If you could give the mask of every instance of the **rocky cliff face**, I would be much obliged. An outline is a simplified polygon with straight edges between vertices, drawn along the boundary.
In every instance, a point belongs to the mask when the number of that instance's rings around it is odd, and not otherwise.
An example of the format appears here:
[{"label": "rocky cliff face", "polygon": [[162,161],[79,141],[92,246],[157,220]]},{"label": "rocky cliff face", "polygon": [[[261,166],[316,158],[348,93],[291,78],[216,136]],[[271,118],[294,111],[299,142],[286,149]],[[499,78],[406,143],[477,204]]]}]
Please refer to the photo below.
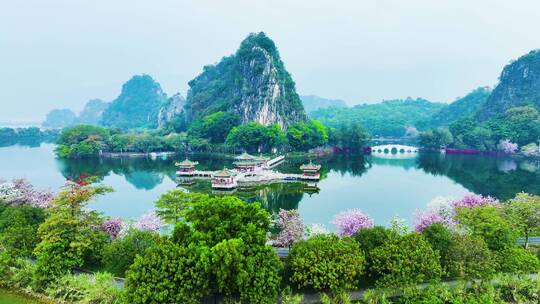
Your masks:
[{"label": "rocky cliff face", "polygon": [[250,34],[242,43],[238,51],[233,55],[222,59],[218,64],[204,67],[203,73],[189,82],[190,89],[188,93],[186,105],[186,116],[189,122],[219,111],[229,111],[240,115],[242,123],[258,122],[264,125],[279,124],[282,128],[286,128],[292,123],[306,120],[307,117],[299,97],[295,89],[295,85],[290,75],[285,69],[275,45],[264,33]]},{"label": "rocky cliff face", "polygon": [[87,124],[98,125],[102,118],[102,115],[109,105],[110,104],[99,99],[92,99],[87,102],[84,108],[79,115],[78,120],[77,118],[77,123],[83,124]]},{"label": "rocky cliff face", "polygon": [[156,128],[158,120],[158,113],[162,105],[168,100],[160,85],[153,78],[148,75],[136,75],[123,85],[121,95],[111,102],[110,106],[104,111],[101,123],[105,126],[124,129],[141,128]]},{"label": "rocky cliff face", "polygon": [[519,106],[532,105],[540,110],[540,50],[536,50],[531,52],[506,66],[503,70],[500,76],[500,81],[484,105],[479,111],[477,115],[478,119],[482,120],[486,120],[498,114],[503,113],[510,108]]},{"label": "rocky cliff face", "polygon": [[157,124],[158,128],[163,128],[177,116],[183,115],[184,108],[185,104],[185,100],[181,94],[177,93],[168,99],[161,107],[158,113]]}]

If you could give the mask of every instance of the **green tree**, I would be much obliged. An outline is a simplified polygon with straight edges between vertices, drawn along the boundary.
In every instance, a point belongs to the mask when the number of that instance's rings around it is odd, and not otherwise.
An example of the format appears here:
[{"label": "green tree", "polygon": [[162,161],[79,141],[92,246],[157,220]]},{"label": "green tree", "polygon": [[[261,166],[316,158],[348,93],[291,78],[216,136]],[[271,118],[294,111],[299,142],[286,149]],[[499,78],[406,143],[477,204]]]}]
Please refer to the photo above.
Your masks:
[{"label": "green tree", "polygon": [[239,296],[241,300],[247,303],[276,303],[281,280],[280,273],[282,269],[281,262],[272,247],[261,245],[253,245],[245,244],[242,239],[230,239],[228,240],[223,240],[211,249],[212,257],[212,272],[215,277],[218,291],[228,296]]},{"label": "green tree", "polygon": [[524,248],[528,248],[531,232],[540,227],[540,196],[536,196],[523,193],[518,193],[515,198],[509,201],[506,207],[506,213],[513,227],[517,229],[525,238]]},{"label": "green tree", "polygon": [[2,248],[8,252],[14,257],[30,257],[39,240],[37,233],[39,225],[43,222],[45,217],[43,209],[25,205],[19,206],[6,206],[0,209],[0,248]]},{"label": "green tree", "polygon": [[300,122],[292,125],[287,131],[287,136],[290,146],[296,151],[306,151],[312,148],[322,146],[326,144],[328,140],[328,133],[325,126],[320,122],[312,119],[309,123]]},{"label": "green tree", "polygon": [[493,256],[487,245],[483,239],[478,237],[466,235],[454,235],[452,241],[451,245],[445,253],[445,258],[446,269],[450,277],[455,277],[464,278],[469,280],[476,279],[489,279],[494,275],[496,266]]},{"label": "green tree", "polygon": [[373,262],[372,269],[378,273],[377,285],[382,286],[398,286],[416,284],[440,279],[442,271],[439,261],[439,256],[437,252],[433,250],[427,241],[420,235],[414,232],[407,235],[399,237],[395,241],[386,243],[381,246],[374,249],[372,255]]},{"label": "green tree", "polygon": [[351,237],[340,238],[335,235],[318,235],[309,239],[295,243],[292,247],[289,256],[289,265],[292,273],[290,281],[299,288],[303,288],[310,287],[319,291],[330,291],[335,293],[352,289],[357,286],[358,280],[364,269],[364,263],[365,259],[359,246]]},{"label": "green tree", "polygon": [[518,236],[516,232],[505,218],[502,209],[496,206],[479,206],[471,208],[460,208],[457,210],[456,219],[459,221],[460,225],[467,229],[472,235],[480,237],[484,239],[490,249],[496,251],[517,246],[516,245]]},{"label": "green tree", "polygon": [[143,231],[135,229],[129,229],[123,237],[114,240],[103,247],[103,252],[102,263],[105,269],[106,270],[120,277],[124,277],[126,271],[133,263],[137,255],[144,255],[146,249],[157,245],[159,238],[155,233],[148,231]]},{"label": "green tree", "polygon": [[109,238],[99,227],[101,220],[95,212],[85,210],[88,202],[98,196],[112,191],[113,189],[99,185],[92,186],[81,180],[77,182],[68,182],[62,191],[57,195],[56,199],[52,202],[53,206],[47,210],[47,216],[45,222],[38,228],[38,235],[41,240],[34,251],[36,258],[36,272],[34,277],[37,288],[42,288],[52,281],[70,272],[73,267],[81,267],[99,261],[102,248]]},{"label": "green tree", "polygon": [[156,246],[151,247],[142,255],[137,256],[134,263],[127,272],[125,286],[128,303],[139,304],[156,303],[170,304],[179,303],[199,303],[201,298],[210,292],[209,284],[210,280],[210,252],[208,247],[191,245],[186,247],[164,240]]},{"label": "green tree", "polygon": [[270,226],[270,215],[257,203],[246,203],[238,198],[231,196],[224,197],[209,197],[190,204],[190,208],[185,213],[185,219],[199,235],[209,246],[213,246],[224,240],[236,238],[241,238],[246,244],[263,245],[266,243],[266,234]]},{"label": "green tree", "polygon": [[58,140],[57,154],[61,157],[71,157],[75,158],[80,157],[89,157],[98,155],[99,151],[104,149],[108,146],[106,144],[109,140],[110,133],[107,129],[90,125],[79,125],[72,127],[63,129]]},{"label": "green tree", "polygon": [[195,203],[199,200],[208,198],[208,196],[202,194],[196,193],[187,193],[184,191],[178,189],[174,189],[167,192],[161,195],[155,204],[157,214],[167,223],[172,224],[176,224],[183,218],[185,211],[189,208],[189,204]]},{"label": "green tree", "polygon": [[426,149],[438,150],[442,147],[449,145],[453,141],[452,134],[448,130],[444,129],[431,129],[420,134],[420,146]]},{"label": "green tree", "polygon": [[372,268],[373,261],[372,260],[372,254],[374,249],[381,246],[387,242],[391,242],[400,236],[394,231],[386,228],[382,226],[376,226],[372,228],[361,229],[352,237],[356,240],[365,256],[366,260],[366,268],[365,266],[367,276],[372,279],[376,278],[377,274]]}]

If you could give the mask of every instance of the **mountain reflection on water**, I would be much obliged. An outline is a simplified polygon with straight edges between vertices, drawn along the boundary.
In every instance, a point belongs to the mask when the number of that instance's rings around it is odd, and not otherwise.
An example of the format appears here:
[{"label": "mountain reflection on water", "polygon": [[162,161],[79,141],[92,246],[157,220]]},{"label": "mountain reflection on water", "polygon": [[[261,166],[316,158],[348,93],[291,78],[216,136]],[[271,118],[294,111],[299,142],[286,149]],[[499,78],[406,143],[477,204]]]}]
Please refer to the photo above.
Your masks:
[{"label": "mountain reflection on water", "polygon": [[[540,164],[539,160],[505,158],[474,155],[421,154],[415,157],[405,158],[391,158],[346,154],[340,154],[311,159],[322,165],[321,172],[322,179],[318,184],[319,192],[307,191],[301,183],[277,183],[238,190],[233,194],[249,202],[258,201],[272,213],[281,209],[298,209],[308,223],[318,222],[329,223],[335,214],[350,208],[360,208],[373,216],[377,223],[385,224],[392,216],[397,214],[410,220],[415,210],[423,207],[437,195],[459,197],[468,191],[505,200],[522,191],[540,195]],[[76,178],[83,174],[93,176],[117,191],[101,198],[91,206],[111,216],[137,217],[153,207],[154,202],[160,194],[177,187],[174,163],[186,156],[163,159],[137,158],[120,158],[67,160],[54,157],[54,145],[43,144],[37,147],[12,146],[0,148],[0,178],[26,177],[39,187],[56,190],[64,183],[66,178]],[[233,166],[233,159],[217,155],[191,155],[190,159],[198,161],[200,170],[216,170]],[[299,166],[310,159],[290,157],[275,169],[282,172],[299,173]],[[182,186],[191,191],[212,193],[209,181],[198,181],[191,186]]]}]

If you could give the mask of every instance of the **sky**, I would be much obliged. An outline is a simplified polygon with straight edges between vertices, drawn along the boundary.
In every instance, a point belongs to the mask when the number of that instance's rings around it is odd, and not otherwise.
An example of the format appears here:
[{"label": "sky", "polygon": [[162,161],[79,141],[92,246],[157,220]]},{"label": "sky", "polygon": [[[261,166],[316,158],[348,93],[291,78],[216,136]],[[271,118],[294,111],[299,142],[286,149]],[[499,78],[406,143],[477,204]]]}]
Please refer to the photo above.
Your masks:
[{"label": "sky", "polygon": [[434,101],[449,102],[479,86],[494,86],[503,67],[512,60],[540,47],[540,0],[451,0],[447,1],[419,0],[327,0],[229,0],[225,1],[193,0],[62,0],[0,0],[0,122],[24,122],[41,121],[49,110],[56,108],[69,108],[78,113],[87,101],[94,98],[110,101],[119,95],[123,83],[136,74],[146,73],[155,78],[169,96],[179,91],[185,96],[188,89],[187,83],[201,72],[204,65],[215,63],[238,48],[240,42],[251,32],[264,31],[275,41],[287,69],[291,73],[300,95],[313,94],[328,98],[345,100],[350,105],[396,98],[421,97]]}]

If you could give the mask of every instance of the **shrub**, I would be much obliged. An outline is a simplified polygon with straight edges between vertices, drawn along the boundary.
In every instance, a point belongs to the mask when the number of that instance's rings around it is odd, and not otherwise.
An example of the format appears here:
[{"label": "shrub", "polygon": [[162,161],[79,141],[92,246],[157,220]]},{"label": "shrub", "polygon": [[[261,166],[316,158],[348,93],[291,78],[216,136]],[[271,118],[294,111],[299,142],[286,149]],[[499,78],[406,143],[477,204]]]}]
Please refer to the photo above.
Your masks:
[{"label": "shrub", "polygon": [[218,291],[228,296],[234,296],[239,295],[241,300],[250,303],[276,303],[277,296],[279,289],[281,280],[280,273],[282,266],[280,261],[277,255],[271,247],[267,246],[248,246],[240,239],[230,239],[221,242],[212,248],[212,273],[215,277]]},{"label": "shrub", "polygon": [[123,277],[128,268],[132,265],[137,255],[143,255],[146,249],[150,247],[155,246],[159,237],[157,234],[147,231],[142,231],[135,229],[129,229],[123,237],[115,240],[105,246],[103,252],[103,257],[102,262],[105,269],[110,272],[118,276]]},{"label": "shrub", "polygon": [[435,223],[430,225],[423,229],[421,234],[428,242],[431,246],[440,256],[440,260],[441,266],[444,272],[448,275],[450,275],[449,271],[450,265],[452,261],[449,255],[450,249],[454,244],[454,238],[452,232],[443,224],[439,223]]},{"label": "shrub", "polygon": [[484,206],[478,206],[470,208],[457,208],[457,219],[461,225],[468,229],[473,235],[483,238],[486,242],[489,248],[496,251],[506,248],[514,247],[517,241],[517,236],[516,231],[512,228],[507,220],[503,216],[502,208],[492,205],[488,205]]},{"label": "shrub", "polygon": [[382,286],[405,285],[420,283],[426,281],[436,280],[440,278],[442,271],[440,266],[438,253],[434,251],[426,240],[420,235],[416,233],[412,233],[401,237],[392,242],[388,242],[373,250],[372,255],[373,264],[372,269],[376,272],[378,277],[377,284]]},{"label": "shrub", "polygon": [[102,186],[90,186],[84,179],[76,182],[68,182],[62,191],[52,203],[52,207],[48,209],[48,215],[44,223],[39,226],[38,233],[41,240],[34,251],[36,258],[35,287],[39,289],[46,287],[46,285],[68,273],[75,267],[81,267],[87,265],[93,265],[100,261],[102,249],[110,237],[100,229],[101,220],[97,213],[84,209],[89,201],[99,195],[112,191],[112,189]]},{"label": "shrub", "polygon": [[190,223],[194,231],[198,231],[198,236],[210,246],[214,246],[224,240],[236,238],[241,238],[246,243],[257,245],[264,245],[266,242],[266,233],[269,229],[270,223],[270,215],[258,203],[247,203],[236,197],[228,196],[202,199],[191,205],[185,214],[185,220]]},{"label": "shrub", "polygon": [[97,273],[94,275],[83,274],[79,275],[68,275],[64,276],[52,284],[46,289],[46,293],[50,296],[65,301],[85,304],[117,304],[121,303],[122,295],[122,291],[114,280],[111,274],[105,273]]},{"label": "shrub", "polygon": [[447,270],[450,277],[458,277],[468,279],[487,279],[493,276],[496,266],[492,254],[484,240],[478,237],[463,235],[465,236],[455,235],[452,240],[452,244],[448,249],[446,256]]},{"label": "shrub", "polygon": [[0,214],[0,242],[5,250],[9,251],[12,256],[17,257],[30,257],[39,240],[37,233],[38,227],[44,220],[44,213],[42,209],[25,205],[19,206],[7,206]]},{"label": "shrub", "polygon": [[499,293],[503,301],[507,303],[540,303],[540,278],[533,279],[526,277],[517,277],[506,275],[499,277],[499,282],[498,287]]},{"label": "shrub", "polygon": [[382,226],[376,226],[372,228],[361,229],[353,236],[365,256],[365,272],[369,278],[374,278],[376,274],[371,268],[372,262],[372,258],[371,256],[374,249],[386,243],[398,238],[400,236],[394,231],[386,228]]},{"label": "shrub", "polygon": [[316,290],[337,292],[351,289],[357,286],[358,279],[364,269],[364,257],[358,244],[351,238],[346,237],[341,239],[335,235],[319,235],[307,240],[301,241],[292,246],[289,256],[290,269],[292,270],[291,282],[300,288],[310,287]]},{"label": "shrub", "polygon": [[499,271],[507,273],[534,273],[540,271],[540,263],[538,258],[532,253],[522,248],[509,248],[497,253],[497,259],[499,267]]},{"label": "shrub", "polygon": [[151,247],[141,256],[137,256],[134,263],[126,273],[125,289],[128,303],[199,303],[200,299],[209,293],[210,252],[207,247],[191,245],[187,247],[178,245],[168,241],[164,241],[156,246]]}]

